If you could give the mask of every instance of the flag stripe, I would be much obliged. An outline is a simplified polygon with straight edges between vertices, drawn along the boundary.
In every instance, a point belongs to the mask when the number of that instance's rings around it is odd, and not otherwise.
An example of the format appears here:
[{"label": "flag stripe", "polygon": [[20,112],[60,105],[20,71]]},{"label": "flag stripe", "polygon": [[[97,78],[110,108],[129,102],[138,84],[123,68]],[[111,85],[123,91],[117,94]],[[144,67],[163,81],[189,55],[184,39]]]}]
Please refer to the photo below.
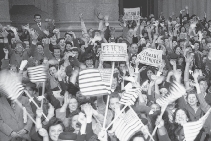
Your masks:
[{"label": "flag stripe", "polygon": [[81,83],[92,82],[96,81],[97,82],[101,81],[101,77],[96,77],[94,80],[93,77],[88,78],[90,77],[85,78],[87,79],[80,79],[80,81]]}]

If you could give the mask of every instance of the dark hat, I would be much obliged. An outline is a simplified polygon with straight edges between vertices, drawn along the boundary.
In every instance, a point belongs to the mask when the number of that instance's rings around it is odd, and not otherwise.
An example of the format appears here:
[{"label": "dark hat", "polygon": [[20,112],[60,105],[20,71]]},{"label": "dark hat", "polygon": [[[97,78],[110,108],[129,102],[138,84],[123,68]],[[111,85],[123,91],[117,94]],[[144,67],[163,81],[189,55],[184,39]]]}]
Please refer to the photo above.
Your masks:
[{"label": "dark hat", "polygon": [[60,133],[60,134],[58,138],[62,140],[76,140],[77,138],[77,134],[70,132],[64,132]]}]

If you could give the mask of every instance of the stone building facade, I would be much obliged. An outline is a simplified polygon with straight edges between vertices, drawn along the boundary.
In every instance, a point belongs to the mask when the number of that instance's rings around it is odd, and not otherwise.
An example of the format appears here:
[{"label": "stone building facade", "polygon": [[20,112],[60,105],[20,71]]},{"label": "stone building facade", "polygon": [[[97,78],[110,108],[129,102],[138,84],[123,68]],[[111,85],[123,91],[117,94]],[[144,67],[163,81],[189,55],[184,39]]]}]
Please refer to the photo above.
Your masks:
[{"label": "stone building facade", "polygon": [[[84,14],[84,18],[87,28],[96,28],[98,25],[98,20],[95,13],[100,12],[105,15],[105,14],[109,14],[109,19],[110,25],[116,28],[117,34],[121,33],[122,29],[119,25],[118,18],[119,20],[119,13],[122,13],[123,3],[128,0],[0,0],[0,24],[7,24],[9,23],[15,26],[23,25],[28,23],[31,24],[33,23],[33,14],[37,13],[42,15],[42,19],[48,18],[55,19],[57,28],[58,26],[63,33],[69,30],[76,32],[76,34],[80,34],[80,29],[79,14],[82,13]],[[207,14],[207,19],[210,20],[211,18],[211,0],[154,0],[153,4],[154,10],[153,10],[156,17],[158,17],[159,13],[162,12],[166,19],[173,12],[178,16],[180,10],[185,8],[186,4],[189,8],[190,15],[195,14],[202,18],[205,11]],[[149,5],[152,0],[145,0]]]}]

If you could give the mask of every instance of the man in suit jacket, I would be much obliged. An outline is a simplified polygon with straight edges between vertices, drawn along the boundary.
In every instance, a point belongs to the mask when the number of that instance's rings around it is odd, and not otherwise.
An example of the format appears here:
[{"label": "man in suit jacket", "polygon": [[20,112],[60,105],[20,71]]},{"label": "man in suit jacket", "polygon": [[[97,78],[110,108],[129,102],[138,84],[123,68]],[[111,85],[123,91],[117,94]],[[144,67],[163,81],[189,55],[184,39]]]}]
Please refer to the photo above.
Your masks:
[{"label": "man in suit jacket", "polygon": [[[31,131],[32,123],[33,123],[27,116],[27,120],[24,124],[23,113],[23,109],[16,103],[6,98],[6,96],[2,95],[0,98],[0,141],[8,141],[12,139],[13,140],[17,140],[21,138],[25,139],[26,140],[30,140],[29,133],[30,129]],[[31,109],[31,107],[28,98],[24,97],[25,96],[20,96],[18,99],[24,108],[25,107],[27,112],[33,117],[34,117],[34,115]]]},{"label": "man in suit jacket", "polygon": [[34,20],[36,24],[34,24],[30,27],[33,28],[36,32],[37,30],[37,32],[39,35],[39,37],[37,38],[42,39],[44,37],[45,37],[48,35],[44,32],[49,30],[47,29],[48,25],[49,24],[42,22],[41,21],[41,15],[37,14],[34,15]]}]

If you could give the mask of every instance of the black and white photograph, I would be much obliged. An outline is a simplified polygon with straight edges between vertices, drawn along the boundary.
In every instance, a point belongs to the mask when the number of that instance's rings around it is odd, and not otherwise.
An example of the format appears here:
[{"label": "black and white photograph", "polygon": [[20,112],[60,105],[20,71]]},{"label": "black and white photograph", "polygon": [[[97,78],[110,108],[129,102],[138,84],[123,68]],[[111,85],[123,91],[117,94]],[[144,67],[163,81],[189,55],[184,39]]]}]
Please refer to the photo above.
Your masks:
[{"label": "black and white photograph", "polygon": [[211,141],[211,5],[211,0],[0,0],[0,141]]}]

